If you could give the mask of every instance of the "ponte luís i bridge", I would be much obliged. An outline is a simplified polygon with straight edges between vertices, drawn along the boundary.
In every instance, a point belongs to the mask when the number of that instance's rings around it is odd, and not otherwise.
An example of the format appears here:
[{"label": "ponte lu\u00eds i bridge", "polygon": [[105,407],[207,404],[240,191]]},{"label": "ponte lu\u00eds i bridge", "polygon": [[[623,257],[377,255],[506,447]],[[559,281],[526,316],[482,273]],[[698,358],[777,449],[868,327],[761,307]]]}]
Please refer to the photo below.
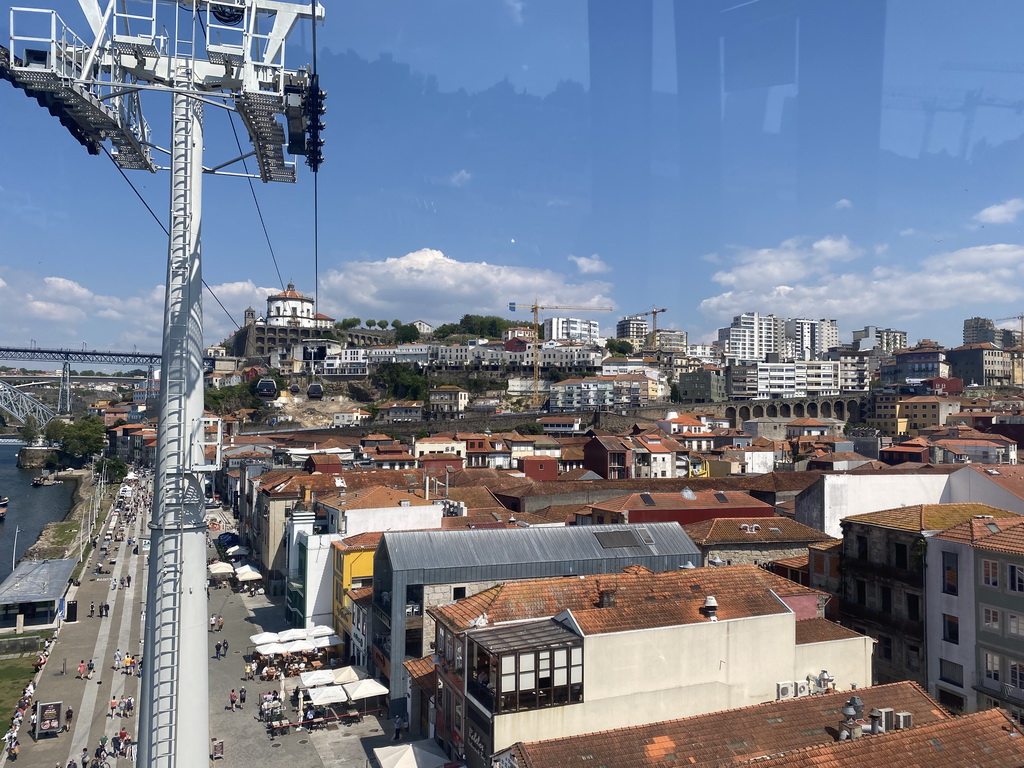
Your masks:
[{"label": "ponte lu\u00eds i bridge", "polygon": [[27,393],[5,382],[0,381],[0,410],[24,424],[26,418],[32,417],[41,427],[57,416],[71,414],[71,363],[88,363],[94,365],[147,366],[147,380],[152,380],[153,367],[160,364],[161,356],[157,354],[130,352],[119,352],[64,348],[22,347],[1,346],[0,359],[21,362],[61,362],[63,366],[57,409],[52,409]]}]

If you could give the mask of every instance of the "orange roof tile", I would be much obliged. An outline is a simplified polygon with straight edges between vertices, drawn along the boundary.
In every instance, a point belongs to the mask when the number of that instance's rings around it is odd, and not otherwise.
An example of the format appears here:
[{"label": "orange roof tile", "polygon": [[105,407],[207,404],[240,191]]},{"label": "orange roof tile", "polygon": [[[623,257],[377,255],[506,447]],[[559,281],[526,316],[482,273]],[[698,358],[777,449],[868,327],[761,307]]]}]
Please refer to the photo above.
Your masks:
[{"label": "orange roof tile", "polygon": [[796,644],[800,645],[863,637],[859,633],[836,623],[823,618],[813,618],[796,621]]},{"label": "orange roof tile", "polygon": [[955,503],[951,504],[932,504],[914,505],[846,517],[844,522],[859,523],[911,531],[942,531],[976,516],[1005,516],[1006,511],[985,504],[973,503]]},{"label": "orange roof tile", "polygon": [[[717,518],[681,525],[694,542],[699,545],[706,544],[756,542],[777,542],[784,543],[834,540],[827,534],[785,517],[762,517],[758,518]],[[759,527],[755,532],[754,526]]]}]

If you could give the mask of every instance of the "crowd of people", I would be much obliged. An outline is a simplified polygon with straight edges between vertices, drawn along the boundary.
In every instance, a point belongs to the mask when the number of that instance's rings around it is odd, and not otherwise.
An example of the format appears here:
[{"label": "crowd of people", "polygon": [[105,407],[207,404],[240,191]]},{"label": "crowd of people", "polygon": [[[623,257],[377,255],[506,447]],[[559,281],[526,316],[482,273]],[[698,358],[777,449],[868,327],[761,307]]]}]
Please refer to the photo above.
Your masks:
[{"label": "crowd of people", "polygon": [[16,759],[20,750],[19,732],[26,719],[33,724],[35,716],[33,712],[35,688],[35,682],[30,680],[28,684],[23,690],[22,695],[16,706],[7,731],[4,736],[4,743],[9,759]]}]

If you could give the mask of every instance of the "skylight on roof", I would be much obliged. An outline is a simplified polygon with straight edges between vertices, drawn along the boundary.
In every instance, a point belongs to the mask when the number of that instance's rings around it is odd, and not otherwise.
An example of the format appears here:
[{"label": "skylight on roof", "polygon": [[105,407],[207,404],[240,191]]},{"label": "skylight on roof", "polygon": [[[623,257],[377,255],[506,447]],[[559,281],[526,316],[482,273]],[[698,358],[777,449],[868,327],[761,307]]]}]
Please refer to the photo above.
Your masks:
[{"label": "skylight on roof", "polygon": [[993,533],[999,533],[1000,529],[998,525],[992,522],[985,523],[985,524],[989,531]]}]

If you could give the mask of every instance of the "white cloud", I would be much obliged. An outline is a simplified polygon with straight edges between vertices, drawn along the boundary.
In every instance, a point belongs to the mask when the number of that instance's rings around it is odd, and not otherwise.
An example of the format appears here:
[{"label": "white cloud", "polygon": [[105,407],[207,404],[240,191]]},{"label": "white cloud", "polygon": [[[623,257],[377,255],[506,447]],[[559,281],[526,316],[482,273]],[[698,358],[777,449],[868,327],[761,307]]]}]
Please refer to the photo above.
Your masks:
[{"label": "white cloud", "polygon": [[580,274],[593,274],[606,273],[611,271],[611,267],[601,259],[598,254],[594,254],[589,257],[570,255],[567,258],[576,265],[577,269]]},{"label": "white cloud", "polygon": [[986,208],[974,215],[973,219],[978,222],[985,224],[990,224],[1011,223],[1016,221],[1017,217],[1024,209],[1024,199],[1020,198],[1015,198],[1006,201],[1000,204],[993,205]]},{"label": "white cloud", "polygon": [[469,183],[472,178],[472,174],[465,169],[461,169],[451,175],[448,180],[451,185],[460,188]]},{"label": "white cloud", "polygon": [[51,321],[59,324],[70,323],[79,323],[86,319],[87,314],[79,308],[72,305],[29,298],[22,305],[23,311],[29,316],[44,321]]},{"label": "white cloud", "polygon": [[900,231],[899,234],[900,236],[905,237],[911,236],[917,234],[917,230],[913,228],[907,228]]},{"label": "white cloud", "polygon": [[[716,273],[712,279],[727,290],[700,303],[701,312],[718,322],[727,322],[732,316],[747,311],[762,311],[788,317],[828,317],[843,321],[863,322],[872,317],[908,319],[960,306],[1016,301],[1024,287],[1024,244],[1002,244],[970,247],[928,256],[916,262],[895,259],[866,271],[855,271],[846,264],[858,250],[843,238],[821,248],[820,242],[808,246],[792,239],[775,248],[741,251],[735,256],[729,268]],[[832,253],[831,260],[821,258],[827,251]]]},{"label": "white cloud", "polygon": [[837,210],[853,208],[853,203],[849,199],[843,198],[834,203],[833,207]]},{"label": "white cloud", "polygon": [[321,282],[321,311],[339,318],[353,316],[398,318],[404,321],[423,319],[429,322],[450,322],[467,313],[507,315],[508,302],[533,302],[536,298],[540,303],[613,306],[614,302],[609,297],[612,284],[601,281],[570,282],[565,276],[552,270],[507,266],[453,259],[436,250],[424,249],[400,257],[374,261],[353,261],[325,274]]},{"label": "white cloud", "polygon": [[522,0],[502,0],[512,19],[515,24],[522,25],[524,20],[523,15],[525,7],[525,2]]}]

